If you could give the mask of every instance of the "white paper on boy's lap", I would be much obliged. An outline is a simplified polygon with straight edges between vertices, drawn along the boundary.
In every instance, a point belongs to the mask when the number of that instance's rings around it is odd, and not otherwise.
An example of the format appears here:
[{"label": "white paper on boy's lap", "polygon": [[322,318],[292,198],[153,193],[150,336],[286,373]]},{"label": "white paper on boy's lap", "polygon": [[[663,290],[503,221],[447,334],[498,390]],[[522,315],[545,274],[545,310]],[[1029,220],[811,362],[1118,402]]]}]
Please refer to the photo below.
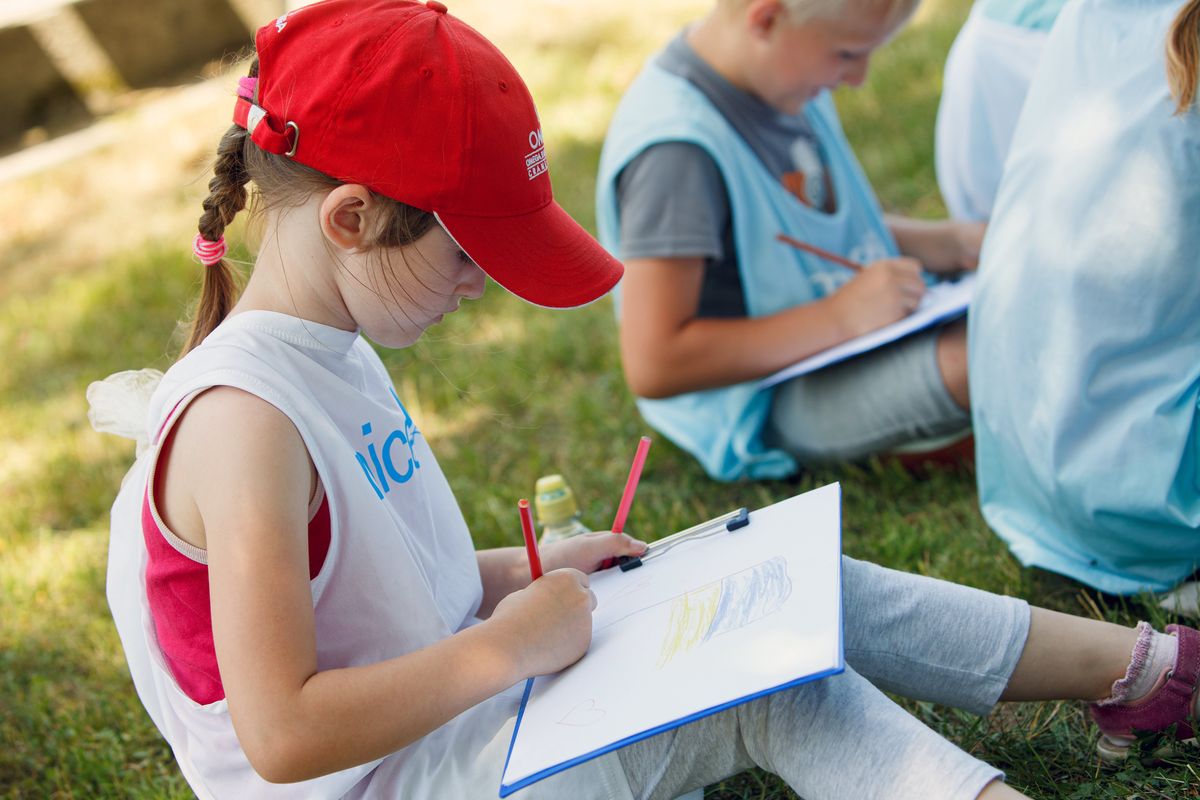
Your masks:
[{"label": "white paper on boy's lap", "polygon": [[934,284],[927,291],[916,311],[901,320],[845,342],[802,360],[761,380],[757,387],[764,389],[795,377],[813,372],[824,367],[879,347],[921,330],[961,316],[966,313],[973,295],[976,275],[973,271],[954,281]]}]

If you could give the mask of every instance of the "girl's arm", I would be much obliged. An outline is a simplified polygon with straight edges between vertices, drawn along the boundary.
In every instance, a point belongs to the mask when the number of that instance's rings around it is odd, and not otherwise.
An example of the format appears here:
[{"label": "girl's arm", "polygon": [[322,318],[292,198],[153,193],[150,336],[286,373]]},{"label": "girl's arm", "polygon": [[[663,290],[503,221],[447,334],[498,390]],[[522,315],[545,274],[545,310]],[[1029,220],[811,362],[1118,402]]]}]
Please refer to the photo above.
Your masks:
[{"label": "girl's arm", "polygon": [[[572,569],[587,574],[594,572],[605,562],[623,555],[639,556],[646,550],[646,544],[625,534],[614,534],[610,532],[593,532],[550,543],[541,548],[540,553],[543,569],[546,573],[560,569]],[[512,593],[530,585],[529,561],[524,547],[509,547],[476,551],[484,591],[482,604],[476,615],[483,619],[489,618],[497,603]]]},{"label": "girl's arm", "polygon": [[697,318],[705,265],[701,258],[649,258],[628,260],[622,283],[620,337],[622,360],[630,390],[641,397],[658,398],[762,378],[801,359],[906,316],[915,308],[924,292],[919,265],[910,259],[887,259],[875,262],[830,296],[767,316],[754,318]]},{"label": "girl's arm", "polygon": [[962,270],[973,270],[977,267],[982,243],[986,229],[986,223],[948,220],[926,221],[887,214],[885,219],[902,254],[918,259],[930,272],[954,272]]},{"label": "girl's arm", "polygon": [[367,666],[318,671],[307,558],[307,510],[312,481],[310,460],[299,433],[282,413],[257,397],[229,388],[217,388],[196,399],[178,424],[166,483],[190,492],[208,551],[214,638],[221,676],[238,741],[257,772],[272,783],[298,781],[368,762],[408,745],[469,708],[529,675],[556,671],[580,658],[590,642],[592,597],[582,572],[560,569],[498,603],[489,619],[414,653]]}]

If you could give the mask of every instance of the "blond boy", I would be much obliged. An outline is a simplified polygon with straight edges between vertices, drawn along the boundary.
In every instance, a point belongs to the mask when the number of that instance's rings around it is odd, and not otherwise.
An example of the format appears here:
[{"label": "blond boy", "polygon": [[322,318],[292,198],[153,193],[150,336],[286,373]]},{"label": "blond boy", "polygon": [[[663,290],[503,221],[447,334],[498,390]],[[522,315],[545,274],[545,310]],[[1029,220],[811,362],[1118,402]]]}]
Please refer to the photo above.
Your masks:
[{"label": "blond boy", "polygon": [[[757,390],[754,382],[800,359],[895,321],[914,311],[926,290],[926,275],[975,268],[983,225],[885,217],[841,130],[828,90],[862,84],[872,52],[895,34],[916,6],[907,0],[720,0],[708,16],[686,29],[649,63],[622,101],[606,139],[597,191],[601,239],[627,266],[619,297],[621,350],[626,377],[648,421],[694,455],[717,479],[780,477],[802,465],[856,459],[916,442],[962,434],[969,426],[964,324],[917,335],[770,390]],[[868,265],[860,274],[779,243],[781,232]]]}]

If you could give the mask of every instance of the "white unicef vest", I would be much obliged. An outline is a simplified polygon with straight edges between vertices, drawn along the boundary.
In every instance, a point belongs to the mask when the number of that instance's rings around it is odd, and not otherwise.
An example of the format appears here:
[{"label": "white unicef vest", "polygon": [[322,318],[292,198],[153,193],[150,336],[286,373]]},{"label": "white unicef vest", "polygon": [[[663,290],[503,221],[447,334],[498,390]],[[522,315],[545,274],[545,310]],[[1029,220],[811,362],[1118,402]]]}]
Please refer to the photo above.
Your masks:
[{"label": "white unicef vest", "polygon": [[[325,564],[311,584],[319,670],[364,665],[416,651],[473,623],[482,592],[473,545],[454,497],[423,435],[393,390],[387,372],[370,346],[357,335],[281,314],[255,311],[229,318],[196,349],[169,370],[151,400],[148,423],[151,444],[126,477],[113,509],[107,588],[109,602],[140,699],[173,750],[184,775],[199,798],[496,798],[523,682],[474,707],[417,742],[381,760],[302,783],[273,786],[253,771],[237,741],[225,700],[202,706],[189,699],[175,684],[158,647],[144,587],[146,553],[139,515],[148,472],[158,448],[157,433],[182,401],[209,387],[226,384],[257,395],[283,411],[298,429],[317,468],[330,503],[331,541]],[[554,776],[522,792],[522,797],[630,798],[628,785],[614,753]],[[380,696],[380,705],[399,700]]]}]

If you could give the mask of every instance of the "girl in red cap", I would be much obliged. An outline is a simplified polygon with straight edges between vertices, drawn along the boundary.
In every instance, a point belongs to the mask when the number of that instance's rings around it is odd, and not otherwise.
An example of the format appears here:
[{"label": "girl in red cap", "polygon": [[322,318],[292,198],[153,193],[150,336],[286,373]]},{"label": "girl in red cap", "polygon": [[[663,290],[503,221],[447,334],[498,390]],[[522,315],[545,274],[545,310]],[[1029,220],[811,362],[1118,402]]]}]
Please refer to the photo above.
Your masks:
[{"label": "girl in red cap", "polygon": [[[200,798],[495,798],[526,677],[561,670],[582,656],[590,643],[592,599],[586,575],[614,557],[643,553],[644,545],[624,535],[583,535],[544,548],[545,575],[532,583],[521,548],[476,551],[437,459],[366,338],[400,348],[484,289],[485,274],[532,303],[563,307],[596,299],[612,287],[622,270],[553,202],[537,115],[524,84],[498,50],[435,2],[332,0],[282,16],[258,32],[258,67],[241,84],[234,125],[223,138],[194,249],[205,270],[204,288],[186,353],[164,376],[149,405],[149,445],[127,477],[113,509],[108,596],[139,695]],[[522,790],[523,797],[667,798],[756,764],[775,770],[807,798],[1012,797],[994,769],[959,750],[897,706],[877,687],[984,712],[1000,698],[1150,699],[1109,732],[1187,724],[1200,654],[1195,631],[1164,635],[1032,609],[1022,601],[844,560],[845,674],[774,694],[579,764]],[[252,276],[238,297],[224,259],[223,229],[245,205],[252,180],[265,233]],[[867,767],[846,770],[845,755],[853,750]]]}]

